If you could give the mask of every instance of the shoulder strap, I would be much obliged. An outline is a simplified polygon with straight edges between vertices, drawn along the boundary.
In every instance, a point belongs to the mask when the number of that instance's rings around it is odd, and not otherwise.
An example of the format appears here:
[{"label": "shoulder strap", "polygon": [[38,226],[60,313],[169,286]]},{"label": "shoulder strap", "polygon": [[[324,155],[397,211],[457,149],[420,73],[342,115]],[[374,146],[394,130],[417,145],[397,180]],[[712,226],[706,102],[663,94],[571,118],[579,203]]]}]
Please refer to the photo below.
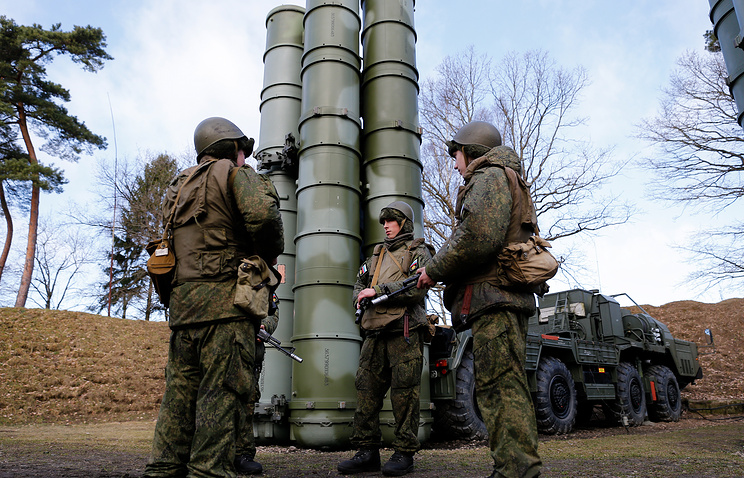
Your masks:
[{"label": "shoulder strap", "polygon": [[384,256],[386,249],[387,248],[382,247],[381,251],[378,258],[377,257],[377,262],[371,283],[370,282],[370,287],[374,287],[376,285],[379,278],[381,267],[382,260]]}]

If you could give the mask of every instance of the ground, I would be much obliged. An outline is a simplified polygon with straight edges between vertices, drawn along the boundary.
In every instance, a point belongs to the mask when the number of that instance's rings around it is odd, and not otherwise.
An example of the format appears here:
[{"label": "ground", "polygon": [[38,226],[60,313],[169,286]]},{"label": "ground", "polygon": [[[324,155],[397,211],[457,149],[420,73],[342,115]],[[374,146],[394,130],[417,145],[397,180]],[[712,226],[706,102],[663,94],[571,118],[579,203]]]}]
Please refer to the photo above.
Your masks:
[{"label": "ground", "polygon": [[[163,376],[169,331],[165,324],[134,321],[82,313],[9,308],[0,310],[0,477],[140,477],[147,459],[157,409],[164,386]],[[691,477],[744,476],[744,423],[740,417],[744,400],[744,374],[740,371],[744,358],[742,320],[744,316],[744,299],[732,299],[715,304],[684,301],[644,309],[669,327],[675,337],[706,344],[705,327],[712,328],[716,348],[700,348],[704,378],[681,392],[688,407],[679,423],[647,423],[638,428],[606,427],[596,421],[593,427],[560,437],[540,436],[540,452],[544,462],[543,476],[687,476]],[[416,457],[416,477],[458,478],[488,476],[490,459],[485,443],[469,443],[430,441]],[[339,476],[335,470],[337,462],[352,455],[351,451],[325,452],[287,447],[260,447],[259,456],[268,477]],[[726,405],[728,415],[715,415],[713,409]]]}]

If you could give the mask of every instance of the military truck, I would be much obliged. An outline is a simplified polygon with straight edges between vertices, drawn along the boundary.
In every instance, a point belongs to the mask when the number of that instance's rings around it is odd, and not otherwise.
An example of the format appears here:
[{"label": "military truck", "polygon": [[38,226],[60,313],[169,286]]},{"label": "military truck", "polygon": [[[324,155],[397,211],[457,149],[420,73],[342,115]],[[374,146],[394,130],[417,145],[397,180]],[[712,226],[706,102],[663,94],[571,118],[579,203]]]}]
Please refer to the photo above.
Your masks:
[{"label": "military truck", "polygon": [[[545,434],[563,434],[571,432],[577,424],[589,422],[596,406],[600,406],[606,418],[626,426],[640,426],[647,417],[652,421],[678,421],[683,407],[679,391],[703,376],[698,360],[698,348],[695,343],[674,338],[666,326],[649,315],[644,309],[633,302],[639,311],[635,313],[621,306],[616,298],[627,294],[605,295],[596,290],[573,289],[546,295],[540,299],[537,313],[529,319],[526,368],[539,431]],[[488,437],[474,397],[472,335],[469,330],[457,334],[450,328],[438,327],[430,348],[431,398],[435,404],[433,428],[436,432],[463,439],[483,439]]]}]

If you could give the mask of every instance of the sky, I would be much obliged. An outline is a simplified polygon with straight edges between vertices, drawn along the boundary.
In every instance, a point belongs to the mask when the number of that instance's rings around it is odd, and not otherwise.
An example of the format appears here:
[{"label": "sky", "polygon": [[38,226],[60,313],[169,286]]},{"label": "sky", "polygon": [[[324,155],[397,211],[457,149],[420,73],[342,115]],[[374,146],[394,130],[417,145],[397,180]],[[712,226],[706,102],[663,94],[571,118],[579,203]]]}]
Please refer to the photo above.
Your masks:
[{"label": "sky", "polygon": [[[76,25],[101,27],[107,37],[107,51],[114,59],[95,75],[61,57],[48,66],[48,77],[69,89],[72,100],[64,106],[96,133],[108,138],[109,148],[72,164],[42,156],[42,162],[62,168],[69,182],[61,195],[44,194],[41,201],[41,217],[57,215],[70,199],[81,205],[96,200],[94,173],[98,161],[133,160],[144,153],[185,153],[192,150],[193,129],[204,117],[222,116],[230,119],[258,141],[266,15],[281,4],[305,5],[303,1],[237,0],[150,0],[0,0],[0,13],[24,25],[35,23],[47,28],[59,22],[65,31]],[[687,50],[703,51],[703,33],[711,28],[708,2],[702,0],[612,1],[524,0],[518,2],[499,0],[420,0],[416,2],[417,64],[421,79],[430,78],[445,57],[454,56],[471,46],[497,61],[507,53],[543,49],[564,68],[584,66],[591,81],[583,95],[578,113],[589,118],[583,136],[597,147],[615,147],[614,159],[627,164],[655,154],[649,146],[634,138],[637,123],[656,114],[662,89],[667,85],[677,59]],[[639,168],[627,168],[611,185],[612,192],[634,201],[640,211],[633,221],[564,247],[577,248],[587,259],[586,272],[577,278],[585,289],[597,288],[608,294],[627,292],[639,303],[657,305],[680,300],[714,302],[743,295],[741,291],[717,287],[707,290],[692,288],[686,278],[696,268],[672,245],[682,242],[697,229],[744,216],[741,210],[726,209],[724,218],[650,200],[645,191],[651,174]],[[24,218],[17,215],[14,254],[21,254],[25,245]],[[565,289],[569,283],[559,279],[550,282],[552,291]]]}]

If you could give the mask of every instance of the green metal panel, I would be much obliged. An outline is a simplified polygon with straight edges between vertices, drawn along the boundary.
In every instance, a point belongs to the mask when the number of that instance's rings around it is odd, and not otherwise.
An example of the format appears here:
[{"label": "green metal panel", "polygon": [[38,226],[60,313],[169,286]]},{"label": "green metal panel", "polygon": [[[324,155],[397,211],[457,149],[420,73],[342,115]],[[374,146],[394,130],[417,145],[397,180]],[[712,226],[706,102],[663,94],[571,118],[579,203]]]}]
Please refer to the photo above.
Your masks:
[{"label": "green metal panel", "polygon": [[303,23],[305,31],[301,73],[302,93],[299,127],[300,142],[297,199],[298,206],[296,244],[295,314],[293,344],[305,362],[296,365],[293,373],[290,430],[292,439],[302,446],[320,448],[346,446],[350,436],[356,397],[354,382],[359,356],[361,340],[354,318],[351,301],[352,289],[358,267],[361,241],[360,228],[360,141],[361,129],[359,97],[360,61],[358,53],[360,22],[357,1],[337,0],[331,2],[307,1]]},{"label": "green metal panel", "polygon": [[719,41],[726,66],[729,74],[728,83],[735,100],[739,114],[737,120],[740,126],[744,127],[744,52],[742,48],[741,27],[737,19],[737,13],[744,16],[744,5],[741,1],[723,0],[708,0],[711,6],[710,19],[714,26],[714,32]]},{"label": "green metal panel", "polygon": [[[294,305],[295,250],[294,239],[297,221],[296,180],[288,172],[281,169],[281,153],[287,133],[298,137],[298,125],[300,113],[301,91],[300,79],[304,8],[288,5],[275,8],[268,13],[266,21],[267,32],[264,59],[264,80],[260,107],[261,117],[259,141],[255,156],[260,170],[268,173],[280,198],[280,210],[284,227],[285,240],[284,253],[277,259],[277,267],[282,273],[282,282],[276,292],[279,299],[279,324],[273,336],[289,347],[293,329]],[[259,380],[261,395],[254,430],[258,443],[285,442],[289,440],[289,426],[286,420],[287,411],[286,403],[291,397],[292,362],[272,347],[267,347],[264,367]]]}]

